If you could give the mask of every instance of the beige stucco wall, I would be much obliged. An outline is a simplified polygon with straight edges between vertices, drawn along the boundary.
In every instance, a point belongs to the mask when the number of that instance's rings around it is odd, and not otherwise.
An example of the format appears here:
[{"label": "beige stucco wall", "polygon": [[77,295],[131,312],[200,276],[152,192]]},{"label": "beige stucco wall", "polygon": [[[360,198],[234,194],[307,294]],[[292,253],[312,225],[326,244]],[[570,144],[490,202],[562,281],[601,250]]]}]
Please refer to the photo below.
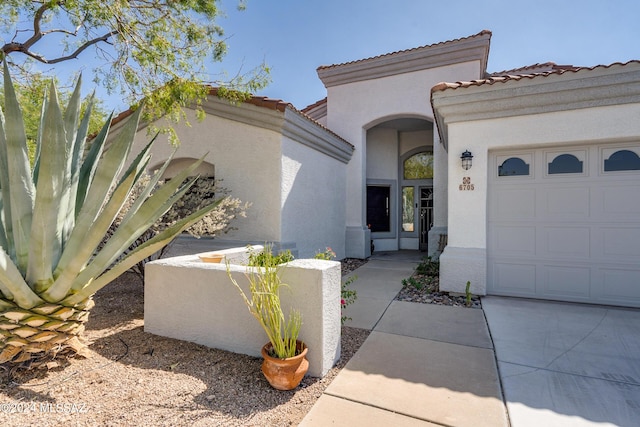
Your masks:
[{"label": "beige stucco wall", "polygon": [[[191,126],[177,126],[176,131],[181,142],[175,157],[196,159],[208,153],[205,160],[214,166],[216,179],[223,179],[222,185],[231,190],[231,195],[252,204],[246,212],[246,218],[239,218],[232,223],[237,229],[219,237],[218,239],[263,241],[280,240],[281,234],[280,209],[281,203],[281,179],[280,172],[281,136],[278,132],[211,115],[207,115],[203,121],[198,121],[192,111],[186,110]],[[173,150],[166,137],[160,136],[154,145],[150,165],[152,169],[165,160]],[[133,156],[150,139],[142,129],[137,135]]]},{"label": "beige stucco wall", "polygon": [[400,156],[414,149],[425,147],[432,147],[433,141],[433,130],[425,130],[421,131],[405,131],[399,133],[399,152]]},{"label": "beige stucco wall", "polygon": [[366,161],[366,179],[397,179],[398,171],[397,161],[398,149],[398,133],[395,129],[379,128],[374,128],[367,132],[366,146],[368,155]]},{"label": "beige stucco wall", "polygon": [[[360,81],[328,87],[328,102],[327,124],[329,128],[356,146],[354,156],[349,164],[347,174],[348,185],[347,190],[347,226],[353,229],[365,230],[366,212],[365,199],[367,173],[365,169],[368,157],[367,134],[366,130],[382,122],[399,117],[410,117],[434,120],[429,98],[430,89],[439,82],[477,79],[480,75],[480,61],[471,61],[461,63],[364,81]],[[358,256],[355,252],[349,256]]]},{"label": "beige stucco wall", "polygon": [[[259,357],[261,348],[268,340],[264,331],[248,310],[238,290],[229,279],[225,263],[203,263],[195,254],[159,260],[147,264],[145,280],[144,315],[146,332],[196,343],[225,350]],[[287,288],[281,292],[282,308],[287,315],[292,307],[304,316],[299,338],[305,342],[310,349],[307,356],[310,365],[308,375],[322,378],[334,365],[340,356],[340,263],[333,261],[298,259],[281,268],[280,273]],[[250,295],[246,266],[230,263],[229,270],[244,292]],[[246,248],[237,248],[227,252],[236,252],[232,257],[237,256],[237,251]]]},{"label": "beige stucco wall", "polygon": [[283,174],[281,207],[282,211],[282,241],[296,241],[300,257],[312,257],[318,252],[330,247],[335,251],[338,259],[345,258],[345,231],[346,165],[335,158],[322,155],[311,148],[284,137],[283,142],[283,153],[281,161]]},{"label": "beige stucco wall", "polygon": [[434,177],[433,179],[434,191],[433,195],[434,199],[433,224],[428,236],[429,247],[428,250],[428,255],[434,257],[438,255],[440,235],[448,235],[448,229],[448,154],[443,145],[440,141],[438,133],[434,132],[433,152],[434,154]]}]

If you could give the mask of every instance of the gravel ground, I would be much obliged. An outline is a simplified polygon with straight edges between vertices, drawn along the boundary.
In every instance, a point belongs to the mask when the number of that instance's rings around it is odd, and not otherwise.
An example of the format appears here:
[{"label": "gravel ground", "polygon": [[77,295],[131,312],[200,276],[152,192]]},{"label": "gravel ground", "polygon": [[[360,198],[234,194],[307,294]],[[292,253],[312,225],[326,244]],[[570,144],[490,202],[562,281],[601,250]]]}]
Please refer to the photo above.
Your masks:
[{"label": "gravel ground", "polygon": [[[342,327],[341,358],[336,366],[322,379],[306,377],[298,388],[292,391],[279,391],[272,389],[260,371],[261,359],[214,349],[191,343],[152,335],[143,331],[143,288],[135,274],[126,274],[95,294],[96,305],[92,311],[84,336],[94,343],[90,347],[93,356],[87,359],[75,358],[51,363],[49,371],[8,370],[7,366],[0,366],[0,426],[108,426],[286,426],[297,425],[308,412],[324,390],[366,339],[370,331],[347,327]],[[343,264],[343,271],[349,272],[361,262],[349,261]]]},{"label": "gravel ground", "polygon": [[[405,281],[405,284],[394,300],[420,303],[475,308],[481,308],[481,302],[479,296],[471,296],[471,303],[467,306],[466,295],[453,295],[439,290],[439,280],[437,276],[430,276],[426,274],[420,274],[416,272],[411,277],[413,281]],[[368,260],[352,259],[345,259],[342,263],[342,275],[345,275],[366,263]]]},{"label": "gravel ground", "polygon": [[[439,282],[438,277],[429,277],[425,275],[415,274],[412,277],[417,286],[407,283],[401,290],[395,298],[396,300],[430,304],[444,305],[462,307],[467,308],[466,295],[451,295],[446,292],[439,291]],[[481,303],[480,298],[476,296],[472,296],[468,308],[481,308]]]},{"label": "gravel ground", "polygon": [[[84,336],[91,341],[92,357],[52,361],[48,370],[10,370],[5,366],[0,366],[0,425],[13,427],[30,426],[126,426],[135,425],[158,426],[296,426],[368,336],[369,331],[347,327],[342,328],[342,355],[337,365],[322,379],[306,377],[296,390],[283,392],[272,389],[260,373],[261,359],[214,349],[191,343],[152,335],[143,331],[143,287],[135,274],[125,274],[95,295],[96,306],[92,311]],[[460,301],[424,288],[420,290],[406,286],[396,298],[417,302],[456,305]],[[360,260],[346,259],[342,264],[343,275],[367,262]]]}]

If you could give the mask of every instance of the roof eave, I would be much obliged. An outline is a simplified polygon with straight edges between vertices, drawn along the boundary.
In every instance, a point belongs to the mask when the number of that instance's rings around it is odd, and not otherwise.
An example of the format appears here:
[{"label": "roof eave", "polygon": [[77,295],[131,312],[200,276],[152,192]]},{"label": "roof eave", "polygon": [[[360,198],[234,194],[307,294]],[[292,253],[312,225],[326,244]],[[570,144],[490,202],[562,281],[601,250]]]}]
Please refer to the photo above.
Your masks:
[{"label": "roof eave", "polygon": [[486,71],[491,35],[490,31],[485,30],[473,36],[388,54],[376,57],[330,66],[319,67],[316,72],[326,88],[333,86],[416,71],[472,61],[480,61],[480,69],[478,78],[483,77]]},{"label": "roof eave", "polygon": [[640,103],[640,61],[631,61],[623,64],[619,63],[585,68],[558,71],[534,75],[512,76],[467,82],[449,83],[441,83],[431,88],[431,103],[441,142],[446,149],[448,145],[448,125],[455,122],[481,120],[524,115],[548,113],[560,111],[634,103]]}]

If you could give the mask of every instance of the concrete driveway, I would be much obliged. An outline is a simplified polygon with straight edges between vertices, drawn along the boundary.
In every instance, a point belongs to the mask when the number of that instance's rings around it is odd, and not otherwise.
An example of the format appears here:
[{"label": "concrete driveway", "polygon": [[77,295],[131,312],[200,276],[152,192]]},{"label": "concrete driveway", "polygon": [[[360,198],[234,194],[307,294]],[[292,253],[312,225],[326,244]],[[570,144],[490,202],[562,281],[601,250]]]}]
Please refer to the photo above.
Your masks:
[{"label": "concrete driveway", "polygon": [[498,297],[484,297],[482,303],[493,340],[508,411],[512,427],[545,426],[640,426],[640,310],[632,309]]}]

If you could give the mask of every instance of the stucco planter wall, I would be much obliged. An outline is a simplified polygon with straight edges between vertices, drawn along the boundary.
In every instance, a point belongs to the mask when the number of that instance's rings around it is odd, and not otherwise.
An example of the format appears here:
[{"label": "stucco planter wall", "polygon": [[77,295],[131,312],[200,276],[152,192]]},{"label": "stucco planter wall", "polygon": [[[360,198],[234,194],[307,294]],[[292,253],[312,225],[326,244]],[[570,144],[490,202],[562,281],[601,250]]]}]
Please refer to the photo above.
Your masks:
[{"label": "stucco planter wall", "polygon": [[[238,291],[228,277],[225,263],[215,264],[202,262],[196,254],[153,261],[146,265],[144,309],[145,331],[158,335],[193,342],[215,348],[260,357],[260,349],[268,341],[263,330],[248,310]],[[310,259],[298,259],[282,267],[282,280],[290,286],[281,290],[282,305],[286,314],[290,306],[301,310],[303,321],[300,337],[309,347],[308,359],[310,364],[308,376],[323,377],[340,357],[340,342],[341,324],[340,299],[341,271],[339,262]],[[230,259],[230,269],[233,276],[244,290],[248,293],[248,282],[245,276],[247,267],[234,262],[241,262],[246,249],[238,248],[225,251]]]}]

